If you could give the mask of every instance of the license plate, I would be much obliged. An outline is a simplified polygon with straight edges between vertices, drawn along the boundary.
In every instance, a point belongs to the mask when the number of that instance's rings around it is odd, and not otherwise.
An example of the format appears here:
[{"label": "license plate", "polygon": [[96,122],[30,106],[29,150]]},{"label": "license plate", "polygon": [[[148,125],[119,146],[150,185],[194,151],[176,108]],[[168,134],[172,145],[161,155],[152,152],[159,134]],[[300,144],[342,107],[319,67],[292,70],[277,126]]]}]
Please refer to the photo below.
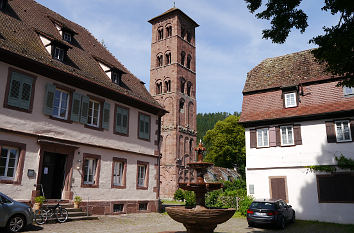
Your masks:
[{"label": "license plate", "polygon": [[255,215],[258,216],[266,216],[266,213],[255,212]]}]

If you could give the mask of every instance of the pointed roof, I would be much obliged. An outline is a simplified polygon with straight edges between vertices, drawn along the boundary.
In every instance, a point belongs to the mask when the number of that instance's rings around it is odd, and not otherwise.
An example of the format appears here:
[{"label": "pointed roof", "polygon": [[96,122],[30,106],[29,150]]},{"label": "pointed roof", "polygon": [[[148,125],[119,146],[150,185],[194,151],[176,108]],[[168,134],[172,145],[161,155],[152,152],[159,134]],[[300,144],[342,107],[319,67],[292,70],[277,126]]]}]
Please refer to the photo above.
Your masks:
[{"label": "pointed roof", "polygon": [[159,19],[165,16],[171,15],[174,14],[180,14],[182,15],[192,22],[195,26],[196,27],[200,26],[191,18],[182,11],[179,9],[175,7],[174,7],[172,8],[171,8],[165,12],[149,20],[148,22],[152,24]]}]

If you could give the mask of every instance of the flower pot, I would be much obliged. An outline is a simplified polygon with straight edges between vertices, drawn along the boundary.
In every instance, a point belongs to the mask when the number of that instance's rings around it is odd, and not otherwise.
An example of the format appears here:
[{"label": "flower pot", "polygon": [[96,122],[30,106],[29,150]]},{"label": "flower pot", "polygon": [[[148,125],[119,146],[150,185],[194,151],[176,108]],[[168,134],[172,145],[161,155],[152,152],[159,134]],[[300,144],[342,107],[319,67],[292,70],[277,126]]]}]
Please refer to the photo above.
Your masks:
[{"label": "flower pot", "polygon": [[34,203],[33,208],[33,210],[39,210],[42,204],[40,203],[36,203],[38,202]]},{"label": "flower pot", "polygon": [[80,202],[74,202],[74,208],[79,208],[79,206]]}]

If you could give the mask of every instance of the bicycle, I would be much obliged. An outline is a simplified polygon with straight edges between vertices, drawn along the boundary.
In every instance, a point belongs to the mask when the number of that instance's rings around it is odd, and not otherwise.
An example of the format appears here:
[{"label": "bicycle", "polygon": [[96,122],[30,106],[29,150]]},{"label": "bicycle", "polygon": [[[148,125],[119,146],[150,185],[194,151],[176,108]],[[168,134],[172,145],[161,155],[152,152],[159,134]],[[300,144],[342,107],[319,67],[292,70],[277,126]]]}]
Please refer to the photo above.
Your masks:
[{"label": "bicycle", "polygon": [[54,214],[58,222],[63,223],[67,221],[68,217],[68,211],[60,205],[59,200],[58,203],[54,206],[43,205],[40,209],[35,211],[35,222],[39,225],[45,224],[47,220],[52,218],[53,219]]}]

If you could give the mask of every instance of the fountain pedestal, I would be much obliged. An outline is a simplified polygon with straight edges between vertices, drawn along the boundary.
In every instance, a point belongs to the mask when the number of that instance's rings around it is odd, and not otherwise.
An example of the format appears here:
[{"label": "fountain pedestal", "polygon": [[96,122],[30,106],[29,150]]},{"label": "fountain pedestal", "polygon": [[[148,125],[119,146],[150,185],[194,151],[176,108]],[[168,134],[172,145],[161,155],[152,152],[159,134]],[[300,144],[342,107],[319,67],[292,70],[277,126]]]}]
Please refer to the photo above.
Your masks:
[{"label": "fountain pedestal", "polygon": [[185,207],[167,207],[166,210],[169,216],[176,221],[182,223],[186,228],[188,233],[212,233],[218,224],[225,222],[231,218],[235,212],[235,209],[231,208],[227,209],[222,209],[206,208],[205,203],[205,194],[210,191],[216,190],[222,188],[222,183],[205,183],[204,178],[204,174],[206,174],[208,166],[209,167],[214,165],[210,163],[203,162],[203,156],[202,154],[205,149],[200,142],[198,147],[195,149],[198,154],[198,158],[197,162],[189,163],[188,164],[191,168],[197,170],[197,178],[195,183],[179,183],[179,187],[185,190],[194,191],[196,196],[196,207],[189,209]]}]

